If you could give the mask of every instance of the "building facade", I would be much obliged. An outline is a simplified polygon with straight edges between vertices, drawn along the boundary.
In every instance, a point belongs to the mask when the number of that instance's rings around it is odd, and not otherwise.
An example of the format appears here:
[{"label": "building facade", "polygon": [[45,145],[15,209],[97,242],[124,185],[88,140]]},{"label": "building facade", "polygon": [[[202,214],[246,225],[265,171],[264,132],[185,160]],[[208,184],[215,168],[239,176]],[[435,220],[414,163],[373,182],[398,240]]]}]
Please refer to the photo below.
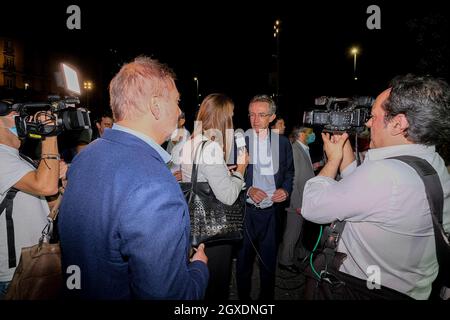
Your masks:
[{"label": "building facade", "polygon": [[0,36],[0,98],[13,98],[11,99],[24,98],[33,95],[45,94],[50,91],[53,84],[47,70],[48,68],[48,57],[37,51],[31,48],[27,48],[23,41],[13,38]]}]

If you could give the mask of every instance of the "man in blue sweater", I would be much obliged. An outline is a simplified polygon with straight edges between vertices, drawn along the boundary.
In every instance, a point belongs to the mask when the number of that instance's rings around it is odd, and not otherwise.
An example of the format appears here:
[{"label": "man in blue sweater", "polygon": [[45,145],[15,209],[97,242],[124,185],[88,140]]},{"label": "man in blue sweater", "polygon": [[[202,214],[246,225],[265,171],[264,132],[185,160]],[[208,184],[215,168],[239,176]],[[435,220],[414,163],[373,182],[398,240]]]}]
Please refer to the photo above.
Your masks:
[{"label": "man in blue sweater", "polygon": [[189,260],[189,237],[190,229],[188,208],[178,183],[166,164],[171,158],[160,146],[170,135],[176,127],[180,110],[178,106],[179,98],[172,71],[159,62],[146,57],[139,57],[132,62],[124,65],[110,83],[110,97],[112,110],[116,122],[112,129],[105,129],[104,135],[84,149],[74,160],[68,174],[68,183],[60,210],[59,223],[62,252],[63,271],[72,265],[79,266],[80,286],[75,279],[75,273],[67,275],[67,296],[87,299],[202,299],[208,282],[207,258],[201,245]]}]

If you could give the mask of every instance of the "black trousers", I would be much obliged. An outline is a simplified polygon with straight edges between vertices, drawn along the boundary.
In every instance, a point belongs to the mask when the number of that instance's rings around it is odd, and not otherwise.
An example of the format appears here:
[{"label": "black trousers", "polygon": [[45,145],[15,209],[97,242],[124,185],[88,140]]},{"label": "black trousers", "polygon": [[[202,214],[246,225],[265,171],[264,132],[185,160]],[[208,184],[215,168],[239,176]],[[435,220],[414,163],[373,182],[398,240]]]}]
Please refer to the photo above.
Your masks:
[{"label": "black trousers", "polygon": [[233,244],[229,243],[224,243],[220,244],[206,244],[205,254],[208,256],[209,281],[205,296],[205,301],[221,301],[228,300],[231,275],[231,269],[233,248]]},{"label": "black trousers", "polygon": [[251,281],[253,268],[253,264],[256,253],[254,246],[256,247],[261,258],[259,265],[260,277],[260,285],[261,289],[259,299],[264,300],[274,300],[275,277],[277,254],[278,245],[277,238],[277,210],[275,206],[265,209],[256,209],[247,205],[244,223],[244,237],[241,245],[238,251],[237,261],[236,276],[239,298],[242,300],[249,300],[251,291]]}]

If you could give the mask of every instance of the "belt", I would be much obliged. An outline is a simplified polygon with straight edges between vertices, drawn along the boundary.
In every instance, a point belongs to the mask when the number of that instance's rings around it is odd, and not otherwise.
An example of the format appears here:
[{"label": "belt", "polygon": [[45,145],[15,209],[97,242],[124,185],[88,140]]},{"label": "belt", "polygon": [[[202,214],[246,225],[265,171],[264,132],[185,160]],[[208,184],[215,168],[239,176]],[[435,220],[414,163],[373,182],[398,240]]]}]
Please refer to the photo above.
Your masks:
[{"label": "belt", "polygon": [[247,206],[252,209],[254,210],[261,211],[271,209],[275,206],[274,205],[268,206],[270,207],[261,208],[257,206],[253,205],[255,204],[251,204],[247,202],[246,201],[246,206]]}]

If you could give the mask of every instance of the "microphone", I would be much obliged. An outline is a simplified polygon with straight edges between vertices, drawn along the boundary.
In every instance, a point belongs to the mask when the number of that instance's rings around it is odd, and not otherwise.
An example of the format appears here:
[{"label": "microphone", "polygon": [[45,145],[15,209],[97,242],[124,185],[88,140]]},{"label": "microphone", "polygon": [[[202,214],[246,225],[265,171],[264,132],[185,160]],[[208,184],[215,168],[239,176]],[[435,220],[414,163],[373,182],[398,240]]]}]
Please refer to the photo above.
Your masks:
[{"label": "microphone", "polygon": [[245,151],[246,147],[246,144],[244,136],[241,131],[236,131],[234,137],[235,135],[236,145],[237,149],[240,151]]},{"label": "microphone", "polygon": [[236,131],[234,136],[235,136],[236,145],[237,151],[237,156],[236,161],[237,159],[237,164],[240,164],[240,159],[242,162],[242,156],[245,154],[246,150],[246,144],[244,136],[242,132],[238,131]]}]

